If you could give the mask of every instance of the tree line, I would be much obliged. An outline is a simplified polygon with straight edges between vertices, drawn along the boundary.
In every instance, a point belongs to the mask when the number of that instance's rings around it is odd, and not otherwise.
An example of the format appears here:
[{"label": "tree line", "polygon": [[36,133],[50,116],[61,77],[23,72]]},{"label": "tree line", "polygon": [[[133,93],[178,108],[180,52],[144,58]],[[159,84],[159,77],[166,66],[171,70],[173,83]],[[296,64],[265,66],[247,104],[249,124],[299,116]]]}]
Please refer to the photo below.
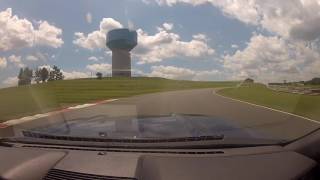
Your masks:
[{"label": "tree line", "polygon": [[27,67],[23,68],[20,69],[18,76],[18,86],[27,85],[31,84],[31,83],[33,79],[36,83],[40,83],[40,82],[44,83],[48,81],[52,81],[63,80],[64,78],[64,76],[61,70],[61,69],[56,66],[53,66],[52,70],[49,69],[44,67],[40,68],[38,68],[34,71],[31,69]]}]

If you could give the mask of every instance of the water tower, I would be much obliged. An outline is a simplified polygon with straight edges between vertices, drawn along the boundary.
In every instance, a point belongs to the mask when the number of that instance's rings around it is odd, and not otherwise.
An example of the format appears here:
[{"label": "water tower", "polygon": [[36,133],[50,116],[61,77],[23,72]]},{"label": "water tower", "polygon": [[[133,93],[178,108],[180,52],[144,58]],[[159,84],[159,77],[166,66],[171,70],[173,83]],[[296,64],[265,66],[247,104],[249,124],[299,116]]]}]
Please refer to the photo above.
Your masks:
[{"label": "water tower", "polygon": [[112,77],[131,77],[131,57],[130,52],[137,44],[137,35],[136,31],[132,31],[128,29],[116,29],[109,31],[107,35],[107,40],[106,44],[108,48],[112,51]]}]

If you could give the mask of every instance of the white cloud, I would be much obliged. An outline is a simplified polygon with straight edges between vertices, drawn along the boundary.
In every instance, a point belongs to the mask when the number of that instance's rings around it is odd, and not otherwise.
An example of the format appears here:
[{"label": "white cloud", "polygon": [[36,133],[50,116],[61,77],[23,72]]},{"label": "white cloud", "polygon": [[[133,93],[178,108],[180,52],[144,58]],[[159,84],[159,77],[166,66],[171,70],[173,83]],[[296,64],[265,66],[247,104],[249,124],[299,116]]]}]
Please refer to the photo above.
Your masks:
[{"label": "white cloud", "polygon": [[86,18],[87,23],[91,24],[92,22],[92,14],[89,12],[87,13],[85,18]]},{"label": "white cloud", "polygon": [[221,8],[224,13],[229,16],[234,17],[243,21],[247,23],[257,23],[259,16],[256,8],[255,0],[231,0],[227,1],[217,0],[148,0],[151,1],[156,1],[159,5],[163,5],[172,6],[179,3],[192,4],[190,5],[196,6],[206,4],[210,4],[217,7]]},{"label": "white cloud", "polygon": [[18,78],[16,77],[9,77],[3,81],[2,84],[6,86],[4,87],[17,86],[18,82]]},{"label": "white cloud", "polygon": [[163,27],[166,28],[164,29],[169,31],[173,29],[174,25],[171,23],[165,23],[164,22]]},{"label": "white cloud", "polygon": [[119,22],[111,18],[103,18],[101,22],[100,23],[100,29],[92,32],[87,35],[81,32],[76,32],[75,34],[75,38],[73,42],[76,45],[83,48],[91,50],[97,49],[101,49],[106,48],[106,33],[111,30],[114,29],[124,27]]},{"label": "white cloud", "polygon": [[85,72],[73,71],[69,72],[65,71],[62,70],[63,76],[64,74],[65,79],[77,79],[84,78],[88,78],[90,77],[89,73]]},{"label": "white cloud", "polygon": [[95,61],[95,62],[100,60],[96,57],[94,56],[92,56],[87,59],[90,61]]},{"label": "white cloud", "polygon": [[[90,73],[89,72],[73,71],[66,71],[62,69],[61,70],[62,74],[63,72],[64,78],[65,79],[75,79],[84,78],[88,78],[90,77]],[[38,69],[46,68],[49,71],[53,71],[53,67],[50,65],[41,65],[43,66],[39,66]]]},{"label": "white cloud", "polygon": [[239,47],[238,45],[234,44],[233,45],[232,43],[231,48],[236,49],[240,48]]},{"label": "white cloud", "polygon": [[139,59],[139,64],[149,63],[160,62],[165,59],[176,57],[189,57],[193,58],[206,56],[214,54],[215,50],[210,47],[207,43],[206,37],[202,34],[194,35],[192,41],[182,41],[179,35],[174,33],[169,32],[163,28],[158,28],[158,32],[154,35],[150,35],[141,29],[137,29],[138,37],[138,46],[133,50],[133,54]]},{"label": "white cloud", "polygon": [[28,55],[26,58],[26,60],[31,61],[37,61],[40,59],[37,57],[32,55]]},{"label": "white cloud", "polygon": [[104,63],[100,63],[102,64],[95,64],[87,65],[86,68],[91,71],[104,73],[107,72],[109,72],[107,73],[111,72],[111,70],[112,66],[110,64]]},{"label": "white cloud", "polygon": [[172,66],[166,66],[160,65],[158,66],[152,66],[151,69],[152,70],[150,74],[148,74],[148,76],[153,77],[161,77],[170,79],[185,80],[195,80],[199,81],[210,80],[222,80],[225,78],[223,73],[217,70],[194,70],[187,68],[178,67]]},{"label": "white cloud", "polygon": [[16,66],[20,68],[24,67],[25,66],[22,62],[21,60],[21,56],[12,55],[8,57],[8,61],[12,63]]},{"label": "white cloud", "polygon": [[62,34],[62,30],[52,25],[51,25],[46,21],[41,21],[39,27],[39,29],[35,31],[35,34],[36,44],[39,45],[49,46],[55,48],[61,47],[64,42],[63,41],[61,38],[59,38]]},{"label": "white cloud", "polygon": [[225,80],[226,80],[227,76],[226,74],[220,71],[216,70],[209,70],[205,71],[198,71],[195,76],[192,80],[203,81],[213,81],[213,80],[215,81],[220,80],[218,81]]},{"label": "white cloud", "polygon": [[[173,27],[175,25],[168,23],[164,23],[162,26],[157,28],[158,32],[154,35],[150,35],[141,29],[137,29],[138,37],[138,45],[133,51],[133,55],[138,59],[140,64],[147,63],[159,62],[165,59],[174,57],[178,56],[191,57],[198,57],[203,56],[210,55],[214,54],[214,50],[207,44],[207,40],[206,36],[202,34],[198,34],[194,35],[192,41],[182,41],[179,35],[174,33],[169,32]],[[91,50],[98,49],[102,49],[106,48],[106,33],[110,30],[123,27],[123,25],[111,18],[104,18],[100,24],[100,30],[94,31],[86,35],[80,32],[75,33],[75,37],[74,44],[87,49]],[[106,51],[107,55],[111,55],[111,51]]]},{"label": "white cloud", "polygon": [[[304,80],[320,75],[319,66],[320,68],[320,48],[319,44],[320,40],[320,4],[319,0],[291,0],[285,1],[245,0],[232,0],[228,1],[212,0],[151,0],[156,2],[160,5],[172,6],[179,3],[189,4],[195,6],[207,4],[220,8],[224,13],[228,17],[237,19],[242,22],[267,30],[273,36],[269,37],[254,34],[247,46],[244,50],[238,50],[233,54],[229,54],[222,56],[223,60],[223,66],[230,74],[232,78],[241,78],[252,77],[264,82],[288,80]],[[237,49],[237,46],[232,45],[232,48]]]},{"label": "white cloud", "polygon": [[159,66],[152,66],[151,68],[152,72],[149,75],[149,76],[154,77],[161,77],[171,79],[185,79],[183,80],[191,79],[195,76],[195,72],[194,71],[190,69],[177,67],[171,66],[165,66],[161,65]]},{"label": "white cloud", "polygon": [[[45,53],[38,52],[34,53],[33,57],[34,56],[39,60],[46,61],[50,56],[50,55],[46,53]],[[51,55],[51,58],[54,58],[55,56],[56,55]]]},{"label": "white cloud", "polygon": [[72,42],[76,45],[83,48],[91,50],[104,48],[105,44],[105,34],[104,34],[99,31],[94,31],[86,36],[85,34],[80,32],[76,32],[75,35],[76,39]]},{"label": "white cloud", "polygon": [[1,58],[0,56],[0,70],[2,68],[6,68],[7,66],[7,61],[5,57]]},{"label": "white cloud", "polygon": [[32,23],[26,19],[21,19],[17,16],[12,14],[12,10],[13,9],[9,8],[0,12],[0,28],[1,26],[0,33],[0,50],[5,51],[27,47],[31,47],[35,45],[41,45],[56,48],[60,47],[63,43],[63,41],[60,37],[62,33],[62,30],[50,24],[46,21],[40,21],[38,28],[34,27]]},{"label": "white cloud", "polygon": [[138,69],[132,69],[132,76],[138,76],[136,77],[142,76],[146,76],[150,75]]},{"label": "white cloud", "polygon": [[46,68],[48,71],[52,71],[53,69],[50,65],[46,64],[46,65],[39,66],[38,69]]},{"label": "white cloud", "polygon": [[110,57],[112,57],[112,51],[111,50],[107,50],[104,52],[105,56]]},{"label": "white cloud", "polygon": [[195,39],[204,41],[208,41],[209,40],[206,36],[205,34],[200,34],[202,33],[191,36]]},{"label": "white cloud", "polygon": [[310,70],[318,64],[320,57],[319,53],[307,47],[303,43],[291,42],[279,37],[267,37],[260,35],[253,36],[245,49],[241,51],[239,50],[232,55],[226,55],[224,58],[224,66],[232,75],[236,79],[242,79],[247,77],[251,77],[263,82],[279,81],[286,80],[305,80],[320,75],[320,71]]},{"label": "white cloud", "polygon": [[319,38],[320,34],[320,2],[317,0],[290,0],[280,1],[276,0],[272,1],[258,0],[231,0],[227,1],[215,0],[152,0],[157,2],[160,5],[172,6],[179,3],[183,3],[190,4],[194,6],[205,4],[210,4],[221,9],[226,16],[238,19],[238,20],[248,24],[257,25],[269,31],[287,38],[294,38],[306,41],[310,41]]}]

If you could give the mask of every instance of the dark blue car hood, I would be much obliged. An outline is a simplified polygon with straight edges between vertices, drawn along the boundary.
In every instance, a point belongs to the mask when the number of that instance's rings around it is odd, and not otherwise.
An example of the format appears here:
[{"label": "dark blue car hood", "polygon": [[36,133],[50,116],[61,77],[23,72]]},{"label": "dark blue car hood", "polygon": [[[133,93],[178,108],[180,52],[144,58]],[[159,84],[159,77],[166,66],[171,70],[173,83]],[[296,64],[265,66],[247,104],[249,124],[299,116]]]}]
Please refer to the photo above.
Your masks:
[{"label": "dark blue car hood", "polygon": [[29,129],[29,131],[45,134],[60,136],[85,137],[133,139],[164,138],[196,137],[205,136],[216,136],[222,135],[227,138],[259,138],[268,139],[271,137],[266,137],[262,134],[248,129],[242,128],[231,122],[216,117],[197,115],[181,115],[171,114],[173,115],[153,116],[129,117],[114,117],[98,116],[82,119],[69,120],[46,126]]}]

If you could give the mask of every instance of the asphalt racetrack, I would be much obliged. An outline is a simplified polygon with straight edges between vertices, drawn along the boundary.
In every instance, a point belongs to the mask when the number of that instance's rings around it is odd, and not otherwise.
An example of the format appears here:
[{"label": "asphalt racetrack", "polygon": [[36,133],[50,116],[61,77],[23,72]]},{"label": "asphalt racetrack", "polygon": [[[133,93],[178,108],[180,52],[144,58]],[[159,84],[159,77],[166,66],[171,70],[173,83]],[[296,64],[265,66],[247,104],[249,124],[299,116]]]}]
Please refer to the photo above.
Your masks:
[{"label": "asphalt racetrack", "polygon": [[279,138],[287,140],[295,139],[307,134],[320,127],[319,123],[311,121],[305,118],[274,110],[230,99],[219,95],[215,93],[214,89],[199,89],[193,90],[175,91],[142,95],[127,98],[123,98],[116,101],[80,109],[59,113],[55,115],[38,119],[27,123],[23,123],[9,128],[14,129],[27,129],[36,125],[41,125],[53,123],[60,121],[64,121],[73,120],[79,118],[89,118],[94,116],[105,115],[109,117],[130,116],[130,117],[147,116],[167,115],[172,114],[195,114],[211,116],[230,122],[244,129],[254,130],[260,133],[265,133],[275,138]]}]

